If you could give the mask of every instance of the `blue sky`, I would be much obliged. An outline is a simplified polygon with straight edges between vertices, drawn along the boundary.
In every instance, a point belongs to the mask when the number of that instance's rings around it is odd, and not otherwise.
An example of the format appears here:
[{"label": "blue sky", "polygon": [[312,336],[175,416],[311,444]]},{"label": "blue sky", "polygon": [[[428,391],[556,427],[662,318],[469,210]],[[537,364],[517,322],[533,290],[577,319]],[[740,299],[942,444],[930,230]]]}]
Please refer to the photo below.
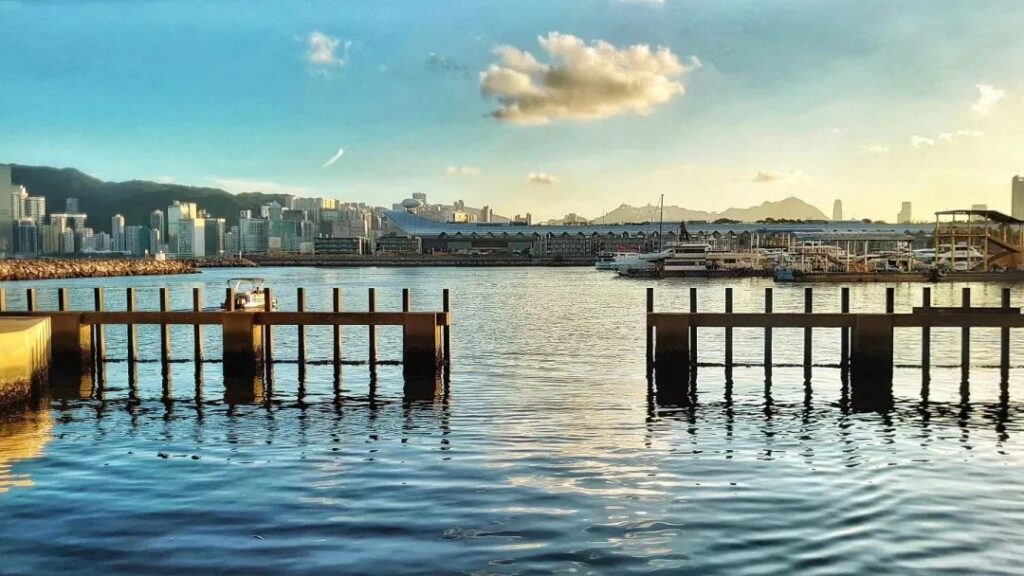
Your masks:
[{"label": "blue sky", "polygon": [[[857,217],[893,218],[900,200],[913,200],[919,218],[933,210],[980,203],[1008,210],[1010,176],[1024,172],[1024,3],[1017,1],[781,1],[593,0],[555,2],[461,1],[260,2],[0,1],[0,161],[77,167],[107,179],[161,179],[240,190],[284,190],[387,205],[420,190],[436,200],[490,205],[503,214],[529,211],[547,219],[573,210],[591,218],[622,203],[647,204],[664,192],[667,203],[714,211],[797,195],[827,211],[836,197]],[[524,122],[495,119],[500,96],[527,107],[521,92],[481,91],[481,74],[493,68],[519,78],[522,71],[495,50],[511,45],[568,80],[559,85],[532,79],[542,107]],[[613,70],[638,82],[628,103],[603,93],[605,77],[572,66],[572,53],[616,59],[634,45],[662,46],[675,63],[650,73],[645,59]],[[577,39],[579,50],[558,52],[541,45],[553,33]],[[341,147],[345,155],[327,167],[323,165]],[[602,40],[612,53],[595,49]]]}]

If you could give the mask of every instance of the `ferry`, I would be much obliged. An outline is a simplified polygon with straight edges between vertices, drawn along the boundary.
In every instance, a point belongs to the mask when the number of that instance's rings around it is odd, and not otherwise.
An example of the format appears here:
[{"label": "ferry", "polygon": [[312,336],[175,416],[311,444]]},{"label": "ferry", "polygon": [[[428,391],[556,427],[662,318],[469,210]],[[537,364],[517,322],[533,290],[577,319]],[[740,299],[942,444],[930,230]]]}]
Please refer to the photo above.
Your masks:
[{"label": "ferry", "polygon": [[623,261],[637,255],[637,252],[632,252],[618,251],[616,252],[601,252],[597,255],[597,259],[595,263],[595,269],[600,270],[617,270],[621,261]]},{"label": "ferry", "polygon": [[[266,293],[264,289],[265,280],[261,278],[234,278],[228,281],[228,287],[232,288],[234,297],[233,309],[237,311],[256,311],[265,310],[266,304]],[[276,298],[271,298],[271,310],[277,310],[278,307]],[[225,301],[222,307],[226,310],[229,309],[229,302]]]}]

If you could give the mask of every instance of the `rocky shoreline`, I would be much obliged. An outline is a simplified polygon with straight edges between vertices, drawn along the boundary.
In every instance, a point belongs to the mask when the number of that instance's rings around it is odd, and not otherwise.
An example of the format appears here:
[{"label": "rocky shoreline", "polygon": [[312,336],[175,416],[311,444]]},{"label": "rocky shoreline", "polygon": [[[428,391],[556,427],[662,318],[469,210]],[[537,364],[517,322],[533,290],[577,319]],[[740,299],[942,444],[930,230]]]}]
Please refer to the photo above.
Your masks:
[{"label": "rocky shoreline", "polygon": [[183,260],[172,260],[162,261],[135,259],[9,259],[0,261],[0,281],[35,280],[129,276],[182,274],[190,274],[200,272],[194,262]]}]

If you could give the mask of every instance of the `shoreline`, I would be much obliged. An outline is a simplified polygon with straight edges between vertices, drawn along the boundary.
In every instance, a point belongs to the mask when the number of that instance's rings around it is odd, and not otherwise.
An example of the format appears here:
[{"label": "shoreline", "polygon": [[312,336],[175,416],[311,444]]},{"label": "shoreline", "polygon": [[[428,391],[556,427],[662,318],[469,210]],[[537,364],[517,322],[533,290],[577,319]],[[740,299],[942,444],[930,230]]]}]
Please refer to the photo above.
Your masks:
[{"label": "shoreline", "polygon": [[137,276],[196,274],[200,271],[194,262],[186,260],[170,260],[162,261],[135,259],[0,259],[0,281],[18,281]]}]

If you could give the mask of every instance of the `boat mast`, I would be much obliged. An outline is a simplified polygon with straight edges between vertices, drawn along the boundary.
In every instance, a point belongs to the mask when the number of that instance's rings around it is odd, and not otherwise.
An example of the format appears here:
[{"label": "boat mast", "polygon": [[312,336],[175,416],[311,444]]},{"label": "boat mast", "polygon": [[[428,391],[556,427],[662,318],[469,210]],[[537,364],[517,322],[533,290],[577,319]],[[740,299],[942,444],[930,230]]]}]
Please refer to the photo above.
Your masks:
[{"label": "boat mast", "polygon": [[659,252],[663,251],[663,233],[664,211],[664,194],[661,194],[660,199],[660,206],[659,229]]}]

